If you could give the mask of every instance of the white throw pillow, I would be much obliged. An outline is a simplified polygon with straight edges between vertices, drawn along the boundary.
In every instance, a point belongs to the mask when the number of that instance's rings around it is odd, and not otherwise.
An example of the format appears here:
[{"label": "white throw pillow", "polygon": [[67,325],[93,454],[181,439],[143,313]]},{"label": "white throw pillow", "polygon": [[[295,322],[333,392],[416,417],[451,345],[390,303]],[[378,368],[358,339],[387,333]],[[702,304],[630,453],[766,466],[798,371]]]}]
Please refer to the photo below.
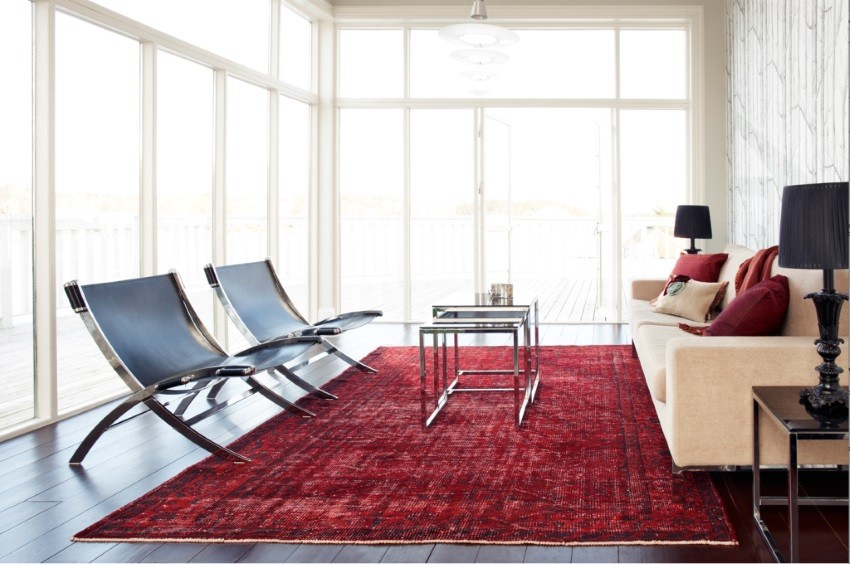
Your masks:
[{"label": "white throw pillow", "polygon": [[728,282],[707,283],[693,280],[675,281],[668,284],[664,292],[651,302],[651,309],[656,312],[668,314],[699,322],[705,322],[713,311],[722,300],[724,296]]}]

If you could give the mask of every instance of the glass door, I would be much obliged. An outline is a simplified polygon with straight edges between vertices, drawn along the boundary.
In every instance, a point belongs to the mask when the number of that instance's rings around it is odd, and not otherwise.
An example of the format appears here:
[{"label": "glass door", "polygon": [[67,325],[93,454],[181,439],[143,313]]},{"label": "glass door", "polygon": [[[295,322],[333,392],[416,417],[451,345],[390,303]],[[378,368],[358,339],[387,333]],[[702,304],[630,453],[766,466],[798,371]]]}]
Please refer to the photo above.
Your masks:
[{"label": "glass door", "polygon": [[615,320],[615,284],[618,247],[614,220],[614,196],[612,110],[576,108],[502,108],[484,110],[482,142],[483,185],[480,207],[482,229],[483,289],[493,282],[511,282],[516,293],[537,294],[542,320],[548,322],[595,322]]},{"label": "glass door", "polygon": [[483,230],[481,255],[483,259],[483,291],[487,291],[492,283],[511,283],[511,253],[512,249],[511,226],[511,126],[508,122],[488,113],[484,117],[482,137],[483,159],[483,185],[481,191],[481,223]]}]

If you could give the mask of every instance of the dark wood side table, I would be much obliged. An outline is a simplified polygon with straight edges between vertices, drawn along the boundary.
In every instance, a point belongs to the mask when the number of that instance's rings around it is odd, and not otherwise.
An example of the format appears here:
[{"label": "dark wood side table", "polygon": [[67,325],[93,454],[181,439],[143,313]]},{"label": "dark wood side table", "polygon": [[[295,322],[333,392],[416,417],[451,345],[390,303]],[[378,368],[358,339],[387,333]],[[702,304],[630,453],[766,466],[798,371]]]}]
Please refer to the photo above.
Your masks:
[{"label": "dark wood side table", "polygon": [[[798,487],[798,442],[802,440],[835,440],[848,441],[848,426],[847,421],[836,427],[823,427],[808,415],[799,401],[800,386],[777,386],[775,387],[753,387],[753,509],[755,522],[774,558],[778,562],[790,561],[799,563],[799,520],[798,511],[799,505],[847,505],[847,497],[800,497]],[[760,446],[759,441],[759,414],[762,410],[788,437],[789,458],[788,463],[788,491],[787,498],[780,496],[761,496]],[[790,542],[789,553],[790,559],[785,559],[774,538],[761,517],[761,508],[770,505],[787,505],[788,509],[788,518]]]}]

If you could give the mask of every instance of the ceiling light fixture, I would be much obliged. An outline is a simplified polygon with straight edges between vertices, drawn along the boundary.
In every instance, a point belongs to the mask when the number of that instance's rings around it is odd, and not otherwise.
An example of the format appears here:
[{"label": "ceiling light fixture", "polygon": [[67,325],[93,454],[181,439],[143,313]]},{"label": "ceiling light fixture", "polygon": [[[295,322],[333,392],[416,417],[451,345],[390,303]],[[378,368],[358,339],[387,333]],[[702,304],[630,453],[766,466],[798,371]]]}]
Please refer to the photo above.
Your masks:
[{"label": "ceiling light fixture", "polygon": [[[473,22],[469,23],[450,25],[439,30],[439,36],[444,39],[453,43],[475,48],[502,47],[516,43],[519,38],[517,34],[508,29],[493,25]],[[474,0],[470,17],[475,20],[482,21],[488,18],[484,0]]]},{"label": "ceiling light fixture", "polygon": [[477,20],[486,20],[488,16],[484,0],[474,0],[472,8],[470,15],[471,18]]},{"label": "ceiling light fixture", "polygon": [[499,78],[497,74],[491,72],[480,70],[472,70],[470,71],[465,71],[461,73],[461,76],[468,79],[480,82],[496,79]]},{"label": "ceiling light fixture", "polygon": [[486,49],[463,49],[452,52],[450,55],[453,59],[475,65],[484,65],[505,63],[508,59],[507,55],[500,52]]}]

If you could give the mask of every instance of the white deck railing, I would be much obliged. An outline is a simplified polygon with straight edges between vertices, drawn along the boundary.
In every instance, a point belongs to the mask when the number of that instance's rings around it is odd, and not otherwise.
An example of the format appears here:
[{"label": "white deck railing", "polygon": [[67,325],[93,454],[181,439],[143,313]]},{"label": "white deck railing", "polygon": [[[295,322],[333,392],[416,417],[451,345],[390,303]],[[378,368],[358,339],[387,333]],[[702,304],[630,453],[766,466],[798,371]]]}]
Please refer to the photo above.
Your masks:
[{"label": "white deck railing", "polygon": [[[130,278],[138,274],[138,218],[112,216],[105,219],[57,219],[56,240],[56,277],[60,295],[62,283],[74,279],[88,281]],[[513,271],[519,275],[529,273],[564,273],[578,259],[595,259],[597,255],[597,222],[583,219],[514,219],[512,223]],[[342,220],[341,267],[346,279],[375,280],[397,277],[402,271],[404,255],[401,219],[369,218],[347,218]],[[436,273],[443,277],[468,276],[472,272],[474,232],[472,218],[430,218],[411,220],[411,267],[414,278]],[[32,221],[28,218],[0,216],[0,327],[11,327],[15,317],[32,315],[32,269],[21,265],[30,265],[32,254]],[[178,269],[188,285],[203,285],[202,264],[194,264],[199,258],[211,256],[211,227],[208,219],[185,217],[178,220],[159,219],[159,263]],[[679,253],[683,242],[672,239],[672,218],[632,219],[623,223],[623,257],[627,264],[636,260],[646,263],[658,259],[671,259]],[[306,225],[302,218],[281,218],[281,256],[291,258],[276,265],[283,280],[305,280],[308,250]],[[266,232],[261,221],[250,219],[230,219],[228,234],[233,252],[229,262],[259,260],[266,256]],[[57,308],[67,307],[64,298],[58,297]]]}]

